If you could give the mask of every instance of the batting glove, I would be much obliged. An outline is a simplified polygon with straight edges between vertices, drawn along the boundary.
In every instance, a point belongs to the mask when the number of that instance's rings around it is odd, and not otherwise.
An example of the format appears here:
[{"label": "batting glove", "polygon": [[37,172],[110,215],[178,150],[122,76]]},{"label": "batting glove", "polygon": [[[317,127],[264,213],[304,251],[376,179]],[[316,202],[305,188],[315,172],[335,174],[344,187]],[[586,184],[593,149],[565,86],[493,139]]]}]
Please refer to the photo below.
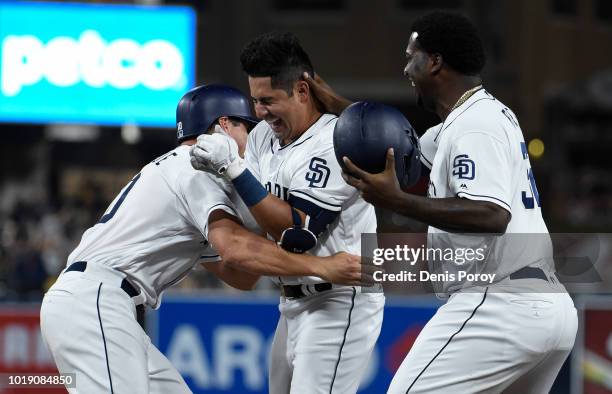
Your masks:
[{"label": "batting glove", "polygon": [[200,135],[197,139],[197,143],[192,146],[190,152],[192,167],[196,169],[209,172],[223,176],[231,181],[240,175],[246,168],[244,161],[239,155],[237,143],[225,133],[217,132],[210,135],[206,134]]}]

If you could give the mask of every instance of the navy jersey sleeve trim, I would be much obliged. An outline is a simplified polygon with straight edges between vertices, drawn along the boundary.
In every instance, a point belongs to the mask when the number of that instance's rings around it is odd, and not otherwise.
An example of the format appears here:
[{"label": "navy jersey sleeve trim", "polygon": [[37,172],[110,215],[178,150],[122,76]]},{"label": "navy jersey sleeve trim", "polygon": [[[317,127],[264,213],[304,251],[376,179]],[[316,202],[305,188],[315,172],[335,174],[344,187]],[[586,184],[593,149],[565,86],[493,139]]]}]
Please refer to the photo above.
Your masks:
[{"label": "navy jersey sleeve trim", "polygon": [[511,212],[511,208],[509,204],[502,200],[498,198],[491,196],[485,195],[481,195],[473,194],[462,191],[461,191],[457,193],[458,198],[464,195],[471,197],[474,197],[474,199],[481,199],[486,201],[490,201],[496,203],[498,203],[498,205],[501,205],[509,211]]},{"label": "navy jersey sleeve trim", "polygon": [[342,205],[335,204],[327,202],[313,196],[302,191],[296,190],[291,190],[289,195],[296,195],[313,203],[321,207],[321,208],[333,211],[341,211]]},{"label": "navy jersey sleeve trim", "polygon": [[291,206],[303,212],[311,218],[308,221],[307,228],[313,233],[318,236],[335,220],[339,213],[338,211],[332,211],[321,207],[310,201],[301,198],[294,195],[290,195],[288,201]]},{"label": "navy jersey sleeve trim", "polygon": [[237,216],[235,210],[230,206],[226,204],[222,203],[220,203],[213,205],[209,210],[209,215],[217,208],[222,206],[228,208],[234,216]]}]

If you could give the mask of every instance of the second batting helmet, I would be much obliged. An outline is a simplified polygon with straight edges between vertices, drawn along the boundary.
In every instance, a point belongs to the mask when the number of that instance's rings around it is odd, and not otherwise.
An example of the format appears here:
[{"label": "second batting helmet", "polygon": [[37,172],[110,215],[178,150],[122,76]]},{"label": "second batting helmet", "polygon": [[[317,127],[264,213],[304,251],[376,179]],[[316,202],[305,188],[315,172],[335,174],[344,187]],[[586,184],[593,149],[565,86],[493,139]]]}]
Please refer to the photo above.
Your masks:
[{"label": "second batting helmet", "polygon": [[220,117],[225,116],[242,120],[252,125],[259,123],[252,115],[250,104],[250,100],[238,90],[232,87],[225,85],[210,84],[196,87],[187,92],[178,103],[176,113],[177,137],[178,142],[206,133],[210,128]]},{"label": "second batting helmet", "polygon": [[346,171],[342,158],[346,156],[355,164],[362,169],[370,173],[378,173],[384,171],[386,160],[386,153],[389,148],[394,148],[395,168],[400,186],[404,189],[415,184],[419,179],[421,170],[420,153],[417,135],[409,122],[398,110],[393,107],[378,103],[368,102],[356,102],[345,109],[341,114],[335,126],[333,136],[335,155],[342,168]]}]

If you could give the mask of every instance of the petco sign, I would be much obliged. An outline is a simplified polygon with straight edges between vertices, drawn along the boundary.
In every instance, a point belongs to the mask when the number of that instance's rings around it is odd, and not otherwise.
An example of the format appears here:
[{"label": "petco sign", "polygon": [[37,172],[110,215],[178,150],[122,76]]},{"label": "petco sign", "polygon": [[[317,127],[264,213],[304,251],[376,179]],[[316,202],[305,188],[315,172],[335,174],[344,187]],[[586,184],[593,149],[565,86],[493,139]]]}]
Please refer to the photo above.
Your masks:
[{"label": "petco sign", "polygon": [[158,126],[173,126],[175,106],[183,93],[193,85],[194,53],[194,15],[191,9],[184,7],[147,7],[42,3],[6,3],[0,6],[0,120],[24,122],[39,122],[60,121],[108,124],[121,124],[127,122]]},{"label": "petco sign", "polygon": [[10,97],[19,94],[23,87],[37,84],[44,77],[48,83],[57,87],[69,87],[81,82],[90,87],[99,88],[107,85],[119,89],[130,89],[140,84],[151,90],[159,90],[184,88],[184,59],[178,48],[167,40],[152,40],[142,45],[132,39],[118,39],[107,43],[96,30],[86,30],[80,36],[78,41],[66,36],[60,36],[49,41],[46,45],[33,35],[7,36],[2,43],[2,93]]}]

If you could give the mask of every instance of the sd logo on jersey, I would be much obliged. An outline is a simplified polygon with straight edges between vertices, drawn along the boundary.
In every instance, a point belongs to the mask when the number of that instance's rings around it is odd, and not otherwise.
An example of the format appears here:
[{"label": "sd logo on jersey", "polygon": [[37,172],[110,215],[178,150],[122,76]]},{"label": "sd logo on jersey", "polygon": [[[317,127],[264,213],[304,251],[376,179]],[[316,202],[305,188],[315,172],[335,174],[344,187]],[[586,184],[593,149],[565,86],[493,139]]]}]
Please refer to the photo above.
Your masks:
[{"label": "sd logo on jersey", "polygon": [[309,167],[310,171],[306,173],[305,178],[309,183],[310,188],[322,188],[326,187],[330,174],[330,170],[327,166],[327,161],[321,158],[313,157],[310,162]]},{"label": "sd logo on jersey", "polygon": [[467,154],[462,154],[456,156],[453,161],[453,169],[452,174],[460,179],[474,180],[475,176],[475,164],[473,160],[471,160]]}]

